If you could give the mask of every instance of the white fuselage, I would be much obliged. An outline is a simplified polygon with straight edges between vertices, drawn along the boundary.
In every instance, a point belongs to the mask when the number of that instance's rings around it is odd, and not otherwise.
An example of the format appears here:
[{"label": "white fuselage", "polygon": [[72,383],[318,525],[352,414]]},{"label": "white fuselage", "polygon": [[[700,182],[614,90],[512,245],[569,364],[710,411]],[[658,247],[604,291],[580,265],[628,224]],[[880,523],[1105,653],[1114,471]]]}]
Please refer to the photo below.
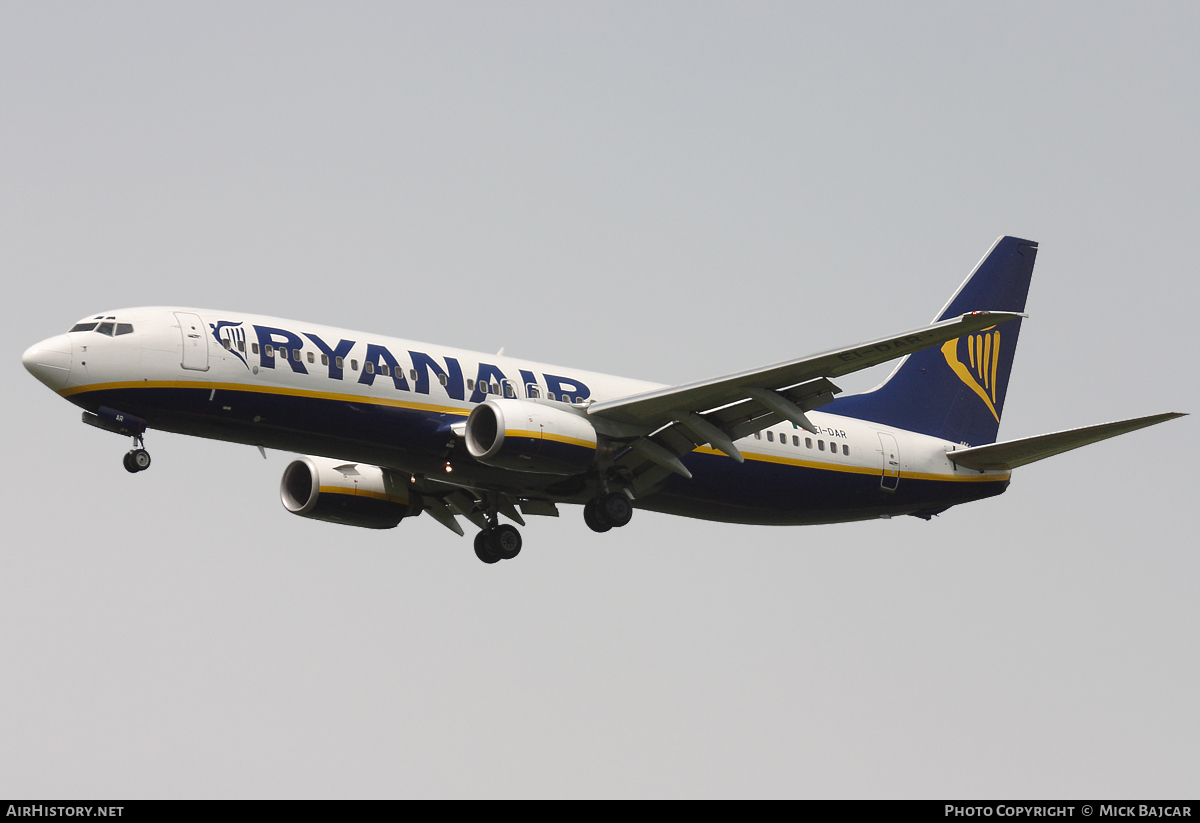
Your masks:
[{"label": "white fuselage", "polygon": [[[115,310],[82,322],[121,324],[126,332],[111,336],[92,329],[53,337],[26,352],[29,369],[59,393],[86,408],[119,403],[145,412],[151,427],[371,463],[403,471],[427,473],[449,460],[451,427],[489,397],[516,398],[567,407],[583,413],[593,403],[663,388],[654,383],[266,316],[175,307]],[[749,522],[832,522],[920,509],[923,503],[901,492],[929,480],[936,485],[1003,487],[1009,473],[959,470],[945,455],[957,445],[937,438],[814,410],[808,413],[814,432],[783,422],[736,442],[747,463],[739,465],[709,447],[699,447],[689,459],[729,461],[715,480],[671,478],[663,491],[636,502],[640,505],[695,516]],[[815,515],[801,505],[772,514],[779,490],[758,496],[720,487],[723,483],[778,484],[797,477],[797,495],[812,495],[822,481],[857,479],[858,504],[836,505],[825,499]],[[546,495],[547,481],[514,472],[476,471],[460,462],[475,484],[516,494]],[[321,409],[396,410],[395,422],[374,419],[359,433],[344,414],[322,428]],[[560,501],[579,502],[593,492],[586,488],[556,494]],[[137,401],[157,389],[154,403]]]}]

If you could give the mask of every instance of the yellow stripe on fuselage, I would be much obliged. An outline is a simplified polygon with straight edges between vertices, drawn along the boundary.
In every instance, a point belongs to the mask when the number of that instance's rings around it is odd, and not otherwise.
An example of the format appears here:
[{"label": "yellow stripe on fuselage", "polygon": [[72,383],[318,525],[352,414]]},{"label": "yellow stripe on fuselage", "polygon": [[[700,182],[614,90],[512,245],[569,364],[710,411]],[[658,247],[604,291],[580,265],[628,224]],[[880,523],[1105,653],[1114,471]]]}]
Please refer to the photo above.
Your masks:
[{"label": "yellow stripe on fuselage", "polygon": [[[748,460],[794,466],[813,469],[845,473],[882,476],[882,470],[878,467],[868,467],[804,460],[777,455],[750,452],[742,450],[742,455]],[[901,471],[899,477],[909,479],[945,481],[952,482],[983,482],[1006,481],[1010,479],[1010,473],[959,475]],[[724,453],[708,447],[698,447],[693,451],[701,453],[724,456]]]},{"label": "yellow stripe on fuselage", "polygon": [[[237,383],[224,383],[193,381],[124,381],[71,387],[57,392],[62,397],[96,391],[127,389],[166,388],[202,389],[247,392],[367,404],[448,414],[465,417],[471,413],[469,409],[363,395],[315,391],[278,386],[260,386]],[[748,460],[854,474],[881,475],[881,468],[866,467],[797,459],[776,455],[743,451],[742,455]],[[1010,479],[1010,473],[959,475],[901,471],[900,478],[957,482],[992,482]],[[537,431],[513,430],[505,435],[536,439],[546,439],[592,449],[597,445],[590,441]],[[724,453],[708,447],[697,447],[694,452],[724,456]],[[331,487],[330,493],[355,493],[351,491],[339,492]]]},{"label": "yellow stripe on fuselage", "polygon": [[239,383],[225,383],[190,381],[127,381],[123,382],[101,383],[66,388],[58,392],[63,398],[86,392],[129,389],[166,388],[201,389],[246,392],[347,402],[403,408],[464,416],[468,416],[471,410],[455,407],[413,402],[408,400],[385,398],[354,394],[325,392],[278,386],[262,386]]}]

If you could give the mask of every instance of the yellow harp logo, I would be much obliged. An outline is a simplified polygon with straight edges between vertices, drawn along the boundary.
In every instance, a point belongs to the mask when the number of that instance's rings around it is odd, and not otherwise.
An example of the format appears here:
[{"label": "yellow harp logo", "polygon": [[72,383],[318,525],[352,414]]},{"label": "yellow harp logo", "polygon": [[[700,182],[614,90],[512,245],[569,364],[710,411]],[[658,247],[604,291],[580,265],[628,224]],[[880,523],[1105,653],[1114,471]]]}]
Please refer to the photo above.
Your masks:
[{"label": "yellow harp logo", "polygon": [[[997,374],[1001,340],[1000,333],[993,326],[980,332],[964,337],[949,341],[942,346],[942,352],[949,366],[964,384],[970,388],[982,399],[998,423],[999,418],[995,408]],[[968,366],[959,359],[960,343],[966,343]]]}]

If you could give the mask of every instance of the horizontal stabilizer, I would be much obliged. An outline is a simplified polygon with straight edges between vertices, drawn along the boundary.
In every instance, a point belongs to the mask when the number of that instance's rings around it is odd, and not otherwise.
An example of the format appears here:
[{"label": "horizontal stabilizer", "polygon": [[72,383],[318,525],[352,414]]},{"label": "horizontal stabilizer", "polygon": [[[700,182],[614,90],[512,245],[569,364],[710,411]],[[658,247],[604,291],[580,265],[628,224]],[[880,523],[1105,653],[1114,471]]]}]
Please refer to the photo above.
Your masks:
[{"label": "horizontal stabilizer", "polygon": [[988,470],[1008,470],[1087,445],[1186,415],[1182,413],[1173,412],[1108,423],[949,452],[946,456],[958,466],[981,471]]}]

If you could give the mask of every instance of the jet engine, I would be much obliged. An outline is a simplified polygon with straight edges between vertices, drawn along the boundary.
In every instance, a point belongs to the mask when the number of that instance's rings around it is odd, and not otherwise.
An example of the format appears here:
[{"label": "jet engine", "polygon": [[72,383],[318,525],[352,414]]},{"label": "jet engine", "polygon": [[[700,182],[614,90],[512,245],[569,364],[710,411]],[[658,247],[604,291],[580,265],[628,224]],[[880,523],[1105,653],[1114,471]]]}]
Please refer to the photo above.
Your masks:
[{"label": "jet engine", "polygon": [[597,434],[591,423],[585,416],[564,408],[525,400],[491,398],[473,409],[466,423],[465,440],[469,454],[480,462],[496,467],[525,472],[570,475],[584,471],[595,459],[597,447]]},{"label": "jet engine", "polygon": [[280,489],[282,503],[288,511],[304,517],[347,525],[378,529],[394,528],[404,517],[419,515],[423,508],[419,497],[408,489],[404,479],[389,470],[365,464],[340,461],[319,457],[302,456],[288,465],[283,474]]}]

